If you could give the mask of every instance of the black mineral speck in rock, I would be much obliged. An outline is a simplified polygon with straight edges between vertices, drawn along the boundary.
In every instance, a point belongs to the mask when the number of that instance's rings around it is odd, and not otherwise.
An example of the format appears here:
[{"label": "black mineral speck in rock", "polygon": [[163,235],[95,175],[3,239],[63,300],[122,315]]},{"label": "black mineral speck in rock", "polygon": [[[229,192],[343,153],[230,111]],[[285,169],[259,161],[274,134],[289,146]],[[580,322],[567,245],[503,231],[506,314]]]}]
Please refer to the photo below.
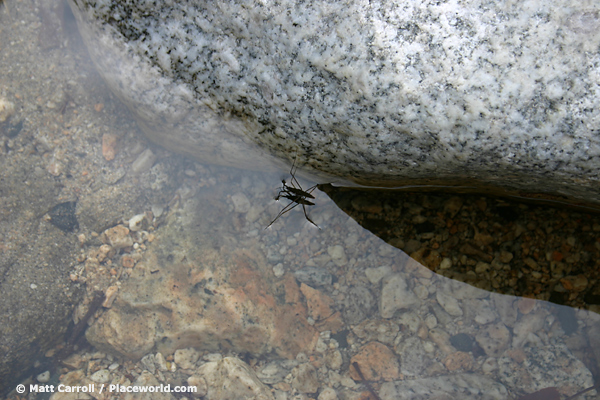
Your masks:
[{"label": "black mineral speck in rock", "polygon": [[56,205],[50,210],[49,215],[51,218],[50,223],[65,232],[72,232],[79,227],[78,222],[75,214],[76,208],[76,201],[70,201],[62,203]]}]

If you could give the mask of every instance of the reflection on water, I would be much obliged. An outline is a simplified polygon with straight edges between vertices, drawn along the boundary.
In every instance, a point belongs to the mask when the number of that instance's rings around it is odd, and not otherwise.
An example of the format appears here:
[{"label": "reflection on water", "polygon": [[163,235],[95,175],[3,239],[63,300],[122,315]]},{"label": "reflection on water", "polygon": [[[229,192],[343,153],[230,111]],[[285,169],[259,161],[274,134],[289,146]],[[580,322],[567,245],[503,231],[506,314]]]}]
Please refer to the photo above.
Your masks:
[{"label": "reflection on water", "polygon": [[[17,105],[11,119],[25,119],[23,132],[2,139],[4,171],[26,170],[24,181],[36,183],[28,196],[41,199],[36,206],[12,204],[12,217],[3,202],[2,245],[21,258],[30,250],[13,234],[29,222],[39,224],[28,232],[28,242],[54,234],[69,239],[63,246],[69,271],[44,283],[30,284],[31,276],[23,277],[23,291],[57,283],[79,285],[89,294],[73,315],[76,322],[84,316],[95,290],[107,293],[103,309],[94,316],[86,337],[96,348],[75,353],[61,363],[34,370],[38,383],[147,385],[192,385],[206,398],[258,398],[383,399],[459,398],[464,399],[510,399],[550,387],[567,396],[593,385],[598,373],[600,317],[595,312],[482,290],[437,274],[357,224],[323,193],[315,190],[315,205],[308,208],[309,216],[322,230],[310,224],[298,206],[265,229],[286,203],[273,200],[288,170],[272,175],[197,164],[147,144],[118,102],[107,91],[82,53],[73,52],[78,39],[66,35],[53,50],[47,50],[35,39],[45,24],[36,2],[6,2],[0,13],[3,34],[10,38],[3,47],[2,65],[9,79],[0,81],[2,97]],[[65,234],[51,223],[50,208],[75,200],[79,231]],[[437,234],[408,210],[415,233],[395,237],[407,244]],[[477,225],[479,240],[495,240],[494,224],[482,218]],[[447,213],[448,203],[421,204],[432,216]],[[569,243],[569,257],[588,257],[586,246]],[[478,258],[457,245],[450,258]],[[504,212],[489,206],[486,218],[505,218]],[[399,212],[381,205],[380,215]],[[397,213],[397,224],[402,227],[405,214]],[[2,192],[3,200],[10,198],[12,187]],[[20,311],[26,315],[31,304],[24,302]],[[53,399],[69,398],[57,393]]]}]

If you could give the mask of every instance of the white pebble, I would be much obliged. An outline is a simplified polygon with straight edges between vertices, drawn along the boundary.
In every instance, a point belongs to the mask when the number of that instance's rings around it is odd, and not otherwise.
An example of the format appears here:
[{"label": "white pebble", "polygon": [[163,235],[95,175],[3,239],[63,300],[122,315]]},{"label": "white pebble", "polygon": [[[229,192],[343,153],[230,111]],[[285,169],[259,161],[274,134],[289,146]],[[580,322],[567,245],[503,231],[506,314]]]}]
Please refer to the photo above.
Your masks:
[{"label": "white pebble", "polygon": [[378,284],[380,280],[386,276],[391,273],[391,268],[388,266],[380,266],[382,267],[372,268],[367,268],[365,271],[365,276],[366,274],[368,280],[373,284]]},{"label": "white pebble", "polygon": [[184,349],[179,349],[175,351],[174,356],[175,361],[181,368],[186,369],[193,369],[200,356],[199,352],[192,348],[186,348]]},{"label": "white pebble", "polygon": [[152,213],[155,218],[159,218],[163,213],[164,212],[164,208],[160,206],[156,205],[152,205],[151,208]]},{"label": "white pebble", "polygon": [[434,328],[437,326],[437,318],[432,314],[428,314],[426,318],[425,319],[425,323],[429,329],[433,329]]},{"label": "white pebble", "polygon": [[452,261],[451,259],[446,257],[441,262],[439,268],[442,269],[449,269],[452,265]]},{"label": "white pebble", "polygon": [[348,261],[343,247],[340,245],[334,245],[336,246],[332,246],[328,247],[327,251],[333,262],[339,267],[346,265]]},{"label": "white pebble", "polygon": [[154,154],[150,149],[146,149],[145,151],[141,153],[133,163],[131,169],[134,174],[142,173],[150,169],[153,165],[157,158]]},{"label": "white pebble", "polygon": [[486,374],[490,374],[494,372],[498,367],[497,363],[496,358],[491,357],[487,359],[486,360],[482,366],[482,372]]},{"label": "white pebble", "polygon": [[90,379],[95,382],[100,383],[107,383],[110,379],[110,373],[108,369],[101,369],[90,376]]},{"label": "white pebble", "polygon": [[130,231],[137,231],[141,230],[143,226],[143,222],[145,218],[145,214],[138,214],[130,219],[129,222],[129,227]]},{"label": "white pebble", "polygon": [[419,304],[420,300],[409,290],[408,291],[406,280],[399,274],[397,274],[392,276],[383,284],[381,298],[380,314],[382,318],[392,318],[395,312],[398,310],[410,308]]},{"label": "white pebble", "polygon": [[156,353],[154,358],[156,366],[159,369],[157,370],[163,371],[163,372],[168,370],[167,365],[167,363],[162,353],[158,352],[159,353]]},{"label": "white pebble", "polygon": [[316,352],[320,353],[324,353],[328,348],[327,344],[323,341],[323,339],[319,337],[316,344],[315,349]]},{"label": "white pebble", "polygon": [[433,353],[435,350],[435,346],[432,342],[428,341],[425,341],[421,344],[423,344],[423,348],[425,352],[429,353]]},{"label": "white pebble", "polygon": [[282,263],[279,263],[273,267],[273,272],[276,278],[282,277],[285,272],[285,270]]},{"label": "white pebble", "polygon": [[49,371],[45,371],[45,372],[40,373],[36,378],[38,382],[43,383],[45,383],[49,381],[50,377],[50,373]]}]

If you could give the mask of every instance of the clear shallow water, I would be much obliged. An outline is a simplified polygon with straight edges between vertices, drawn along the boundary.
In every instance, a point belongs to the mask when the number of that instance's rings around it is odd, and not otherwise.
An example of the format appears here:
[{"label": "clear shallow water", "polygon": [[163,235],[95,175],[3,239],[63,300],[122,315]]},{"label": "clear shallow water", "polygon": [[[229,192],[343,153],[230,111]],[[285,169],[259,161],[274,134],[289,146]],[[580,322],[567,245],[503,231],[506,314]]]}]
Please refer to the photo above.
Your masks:
[{"label": "clear shallow water", "polygon": [[[62,235],[44,216],[51,205],[76,198],[79,230],[68,234],[72,269],[43,283],[33,283],[37,287],[71,281],[89,293],[118,288],[114,303],[98,312],[87,338],[99,346],[97,358],[80,355],[60,373],[80,385],[98,371],[108,370],[108,382],[126,379],[134,383],[145,369],[159,382],[186,381],[220,356],[233,356],[245,362],[257,377],[257,387],[277,399],[294,398],[296,392],[313,399],[331,389],[340,398],[358,398],[369,390],[353,366],[355,362],[380,398],[512,398],[548,387],[569,395],[593,385],[599,314],[476,289],[467,284],[442,277],[358,225],[320,191],[315,191],[315,206],[309,208],[310,216],[321,230],[307,222],[299,206],[265,229],[286,203],[273,201],[282,178],[289,180],[288,170],[267,174],[201,165],[161,150],[146,141],[117,99],[113,97],[92,68],[67,12],[37,2],[6,2],[0,8],[3,42],[0,52],[4,77],[0,79],[0,94],[16,109],[5,124],[3,141],[4,175],[26,170],[24,181],[40,182],[10,219],[4,216],[2,245],[11,249],[21,243],[18,234],[27,221],[42,221],[37,236]],[[140,231],[112,235],[114,226],[129,227],[129,219],[146,212]],[[175,349],[196,347],[198,356],[174,357]],[[168,359],[168,371],[148,365],[163,365],[154,358],[159,351]],[[139,358],[152,354],[153,362],[133,364],[123,356]],[[83,318],[89,297],[75,311],[75,321]],[[21,281],[29,291],[36,276],[30,274]],[[23,258],[29,250],[25,245],[14,252]],[[10,187],[2,193],[5,200],[18,187]],[[23,121],[20,133],[6,135]]]}]

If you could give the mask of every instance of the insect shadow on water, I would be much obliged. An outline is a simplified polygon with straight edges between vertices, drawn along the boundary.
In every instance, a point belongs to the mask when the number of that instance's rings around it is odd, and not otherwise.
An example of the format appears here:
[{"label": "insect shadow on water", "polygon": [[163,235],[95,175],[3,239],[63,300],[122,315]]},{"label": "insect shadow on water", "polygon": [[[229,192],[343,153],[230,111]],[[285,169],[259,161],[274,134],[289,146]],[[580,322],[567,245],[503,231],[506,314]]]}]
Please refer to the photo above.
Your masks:
[{"label": "insect shadow on water", "polygon": [[282,184],[275,199],[277,201],[283,198],[291,201],[286,205],[265,229],[269,228],[272,225],[283,215],[299,205],[301,205],[306,219],[312,224],[320,230],[322,229],[307,215],[306,206],[311,206],[316,205],[311,200],[316,198],[312,194],[312,193],[318,185],[315,185],[305,190],[301,186],[295,175],[297,169],[295,160],[290,170],[290,174],[291,178],[288,185],[285,179],[281,180]]}]

